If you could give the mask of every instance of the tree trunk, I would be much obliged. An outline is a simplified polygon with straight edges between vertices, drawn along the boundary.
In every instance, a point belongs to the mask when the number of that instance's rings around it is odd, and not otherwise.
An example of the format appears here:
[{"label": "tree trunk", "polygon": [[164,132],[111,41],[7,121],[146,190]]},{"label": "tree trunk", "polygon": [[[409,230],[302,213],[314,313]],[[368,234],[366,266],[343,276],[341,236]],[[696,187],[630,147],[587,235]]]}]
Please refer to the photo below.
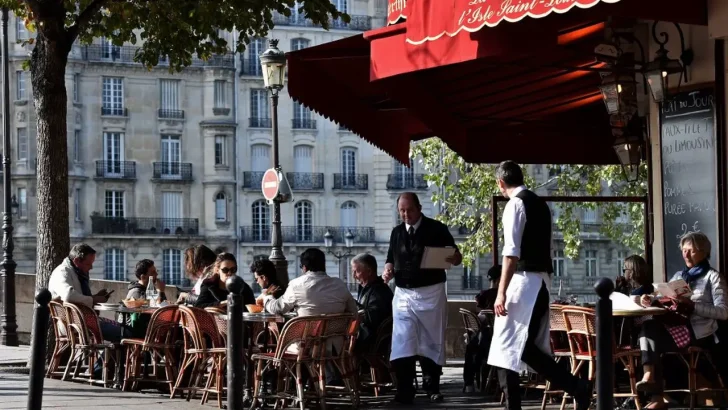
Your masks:
[{"label": "tree trunk", "polygon": [[[51,273],[69,253],[69,203],[67,137],[67,96],[65,84],[66,63],[71,46],[63,30],[53,30],[50,26],[59,26],[48,24],[45,30],[39,30],[35,47],[30,58],[30,68],[34,102],[37,118],[37,172],[37,248],[36,271],[36,290],[46,287]],[[54,334],[50,331],[49,338]],[[31,335],[32,340],[36,335]]]}]

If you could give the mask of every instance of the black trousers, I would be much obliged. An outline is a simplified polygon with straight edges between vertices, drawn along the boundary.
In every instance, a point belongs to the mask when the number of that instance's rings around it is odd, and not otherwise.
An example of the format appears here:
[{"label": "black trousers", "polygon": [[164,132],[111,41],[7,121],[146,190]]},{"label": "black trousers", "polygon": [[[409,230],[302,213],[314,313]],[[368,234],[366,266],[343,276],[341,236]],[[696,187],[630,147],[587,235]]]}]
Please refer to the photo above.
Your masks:
[{"label": "black trousers", "polygon": [[[563,390],[572,395],[577,392],[582,382],[565,368],[557,364],[551,355],[542,351],[535,343],[543,320],[549,320],[549,293],[545,283],[543,283],[534,305],[531,319],[529,323],[528,335],[521,359],[526,364],[535,372],[543,376],[551,382],[553,389]],[[521,399],[520,378],[518,373],[510,370],[498,369],[499,382],[505,394],[507,410],[521,410]]]},{"label": "black trousers", "polygon": [[414,356],[393,360],[391,364],[394,368],[397,379],[397,397],[407,399],[413,398],[415,394],[414,381],[416,374],[416,362],[419,360],[423,375],[423,389],[429,394],[439,394],[440,377],[442,374],[442,367],[427,357],[419,356]]}]

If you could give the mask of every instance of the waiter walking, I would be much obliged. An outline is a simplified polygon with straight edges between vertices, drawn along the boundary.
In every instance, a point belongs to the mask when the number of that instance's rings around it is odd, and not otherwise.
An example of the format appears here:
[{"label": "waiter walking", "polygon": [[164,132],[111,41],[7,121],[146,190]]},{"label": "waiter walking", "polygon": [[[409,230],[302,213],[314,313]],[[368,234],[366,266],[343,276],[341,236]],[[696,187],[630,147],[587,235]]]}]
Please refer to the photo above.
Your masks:
[{"label": "waiter walking", "polygon": [[400,195],[397,201],[398,212],[403,222],[392,230],[383,278],[387,283],[394,277],[396,286],[393,302],[393,326],[391,360],[397,379],[397,393],[394,401],[403,404],[412,404],[415,394],[413,383],[416,375],[416,361],[419,360],[423,375],[423,387],[432,402],[441,402],[443,397],[439,390],[440,378],[445,360],[445,334],[447,318],[446,275],[445,269],[419,269],[425,247],[455,247],[455,255],[447,258],[446,262],[456,265],[461,263],[462,257],[447,226],[440,222],[422,215],[420,202],[416,194],[408,192]]},{"label": "waiter walking", "polygon": [[519,373],[528,369],[544,376],[556,389],[562,389],[573,396],[577,403],[576,410],[588,410],[592,396],[591,384],[573,375],[563,367],[556,364],[551,354],[549,338],[549,295],[550,275],[553,271],[551,256],[551,212],[545,201],[525,187],[522,169],[513,161],[504,161],[496,168],[496,177],[499,189],[505,198],[509,198],[502,216],[504,239],[502,254],[502,272],[494,309],[496,316],[488,361],[489,365],[498,367],[498,378],[506,398],[506,408],[510,410],[521,410],[521,402]]}]

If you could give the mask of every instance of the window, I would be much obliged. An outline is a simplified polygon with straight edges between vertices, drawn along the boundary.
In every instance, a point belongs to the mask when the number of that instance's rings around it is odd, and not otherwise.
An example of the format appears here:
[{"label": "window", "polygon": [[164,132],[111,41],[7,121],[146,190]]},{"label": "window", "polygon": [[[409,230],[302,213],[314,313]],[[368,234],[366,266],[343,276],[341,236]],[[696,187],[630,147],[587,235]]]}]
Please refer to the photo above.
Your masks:
[{"label": "window", "polygon": [[266,171],[272,164],[270,156],[270,146],[263,144],[256,144],[251,146],[251,167],[253,172],[258,172],[262,173]]},{"label": "window", "polygon": [[17,161],[28,161],[28,141],[27,128],[17,128]]},{"label": "window", "polygon": [[628,212],[629,208],[620,205],[619,209],[619,213],[615,221],[616,223],[621,224],[627,224],[630,222],[630,218],[627,212]]},{"label": "window", "polygon": [[215,198],[215,218],[216,222],[222,222],[227,221],[227,203],[226,196],[224,192],[219,192]]},{"label": "window", "polygon": [[356,150],[352,148],[346,148],[341,150],[341,162],[342,184],[343,187],[356,187]]},{"label": "window", "polygon": [[110,177],[119,177],[123,176],[122,162],[124,159],[124,134],[116,132],[104,132],[104,144],[105,160],[104,175]]},{"label": "window", "polygon": [[[351,228],[356,227],[358,222],[357,205],[354,201],[347,201],[342,204],[341,209],[341,226]],[[346,232],[343,233],[346,234]]]},{"label": "window", "polygon": [[24,20],[21,18],[16,16],[16,39],[19,40],[27,40],[28,38],[27,29],[26,29]]},{"label": "window", "polygon": [[348,11],[348,0],[333,0],[332,3],[336,6],[336,10],[342,13],[347,13]]},{"label": "window", "polygon": [[595,250],[587,250],[585,253],[585,258],[584,258],[586,270],[586,277],[594,277],[598,276],[598,252]]},{"label": "window", "polygon": [[555,250],[554,253],[553,264],[554,276],[561,277],[566,276],[567,273],[566,268],[566,262],[565,255],[563,250]]},{"label": "window", "polygon": [[313,147],[309,145],[298,145],[294,147],[294,172],[299,173],[311,173],[313,170]]},{"label": "window", "polygon": [[179,136],[175,135],[162,135],[160,144],[162,169],[160,174],[162,178],[175,179],[181,178],[181,169],[180,165],[181,159],[181,141]]},{"label": "window", "polygon": [[628,251],[622,250],[620,251],[618,251],[616,256],[617,258],[617,264],[618,264],[620,268],[620,272],[624,261],[627,257],[628,255]]},{"label": "window", "polygon": [[256,200],[252,206],[252,218],[253,226],[252,232],[253,236],[252,240],[255,242],[261,242],[270,240],[270,206],[263,200]]},{"label": "window", "polygon": [[251,89],[250,92],[251,99],[250,106],[251,127],[266,128],[271,126],[270,119],[270,108],[267,97],[267,90],[263,89]]},{"label": "window", "polygon": [[214,108],[227,108],[226,95],[226,89],[227,89],[225,80],[214,80]]},{"label": "window", "polygon": [[179,89],[179,80],[161,79],[160,82],[160,118],[180,118],[181,114],[180,112]]},{"label": "window", "polygon": [[298,10],[301,8],[301,4],[297,1],[293,6],[290,6],[290,15],[287,20],[292,24],[296,25],[296,23],[301,23],[305,22],[306,18],[304,13]]},{"label": "window", "polygon": [[18,188],[17,195],[17,201],[19,206],[18,209],[18,215],[19,219],[27,219],[28,217],[27,188]]},{"label": "window", "polygon": [[107,115],[122,116],[124,115],[123,79],[115,77],[104,77],[102,84],[102,114]]},{"label": "window", "polygon": [[226,163],[225,147],[226,135],[215,135],[214,157],[215,165],[225,165]]},{"label": "window", "polygon": [[73,94],[73,102],[80,102],[80,74],[76,73],[73,76],[73,86],[72,90]]},{"label": "window", "polygon": [[171,232],[176,232],[181,226],[181,220],[184,216],[183,207],[183,196],[182,192],[166,191],[162,193],[162,208],[161,212],[163,220],[163,228],[167,229]]},{"label": "window", "polygon": [[303,129],[313,128],[313,123],[311,120],[311,111],[303,105],[298,102],[294,101],[293,104],[293,128],[305,128]]},{"label": "window", "polygon": [[111,39],[104,37],[101,38],[102,58],[104,59],[115,60],[120,58],[120,47],[113,44]]},{"label": "window", "polygon": [[105,280],[122,281],[126,281],[126,259],[125,250],[117,248],[110,248],[105,250],[104,271]]},{"label": "window", "polygon": [[296,225],[296,240],[299,242],[313,242],[313,234],[312,205],[309,201],[300,201],[295,205]]},{"label": "window", "polygon": [[105,216],[108,218],[124,218],[124,191],[107,190],[105,193]]},{"label": "window", "polygon": [[25,71],[20,71],[16,71],[16,100],[27,100],[26,91],[26,75]]},{"label": "window", "polygon": [[163,249],[163,281],[168,285],[182,285],[185,283],[185,279],[183,275],[182,262],[182,252],[178,249]]},{"label": "window", "polygon": [[74,191],[74,217],[75,221],[82,221],[82,219],[81,212],[82,214],[81,205],[81,189],[77,187]]},{"label": "window", "polygon": [[307,39],[303,38],[295,38],[291,40],[291,51],[295,51],[304,49],[309,47],[310,43],[311,42]]},{"label": "window", "polygon": [[405,188],[414,187],[414,164],[411,158],[410,161],[409,166],[395,161],[395,174],[398,185]]},{"label": "window", "polygon": [[262,69],[259,58],[260,54],[262,54],[265,49],[265,39],[261,38],[256,38],[251,40],[250,44],[248,46],[248,60],[246,63],[247,67],[244,67],[249,75],[258,76],[262,76]]},{"label": "window", "polygon": [[82,161],[81,156],[81,131],[79,130],[74,130],[73,151],[73,160],[76,162],[80,162]]},{"label": "window", "polygon": [[597,211],[594,209],[584,209],[583,212],[582,222],[585,223],[595,223],[597,219]]}]

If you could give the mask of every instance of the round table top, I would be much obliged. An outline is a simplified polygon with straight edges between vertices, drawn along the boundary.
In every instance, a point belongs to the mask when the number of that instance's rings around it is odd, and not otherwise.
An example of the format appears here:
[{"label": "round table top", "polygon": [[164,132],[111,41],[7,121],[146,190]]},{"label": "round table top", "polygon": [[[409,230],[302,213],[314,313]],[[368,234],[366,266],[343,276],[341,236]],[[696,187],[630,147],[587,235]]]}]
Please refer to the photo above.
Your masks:
[{"label": "round table top", "polygon": [[127,307],[120,303],[118,304],[97,304],[94,306],[94,310],[101,311],[108,311],[122,313],[137,313],[152,312],[159,308],[155,307],[144,306],[136,308],[131,308]]},{"label": "round table top", "polygon": [[243,318],[244,322],[252,322],[275,323],[284,323],[288,317],[285,316],[267,313],[262,312],[260,313],[255,313],[243,312]]},{"label": "round table top", "polygon": [[662,315],[668,312],[666,309],[658,307],[648,307],[646,308],[630,310],[613,310],[613,316],[628,317],[638,317],[647,316]]}]

